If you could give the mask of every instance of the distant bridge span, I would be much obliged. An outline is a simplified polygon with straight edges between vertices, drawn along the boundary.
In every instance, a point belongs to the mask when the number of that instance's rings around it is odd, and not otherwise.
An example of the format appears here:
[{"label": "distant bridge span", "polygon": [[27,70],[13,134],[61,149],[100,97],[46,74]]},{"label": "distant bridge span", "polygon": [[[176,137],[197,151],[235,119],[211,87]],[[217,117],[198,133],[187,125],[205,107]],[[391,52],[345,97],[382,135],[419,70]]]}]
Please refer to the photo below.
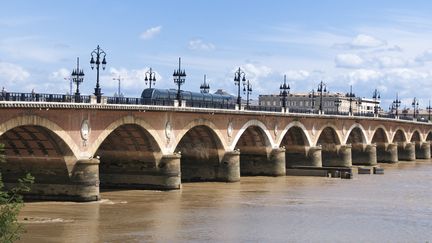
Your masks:
[{"label": "distant bridge span", "polygon": [[417,158],[431,158],[432,123],[382,118],[253,111],[243,111],[199,108],[134,105],[53,103],[37,102],[18,102],[2,101],[0,105],[0,143],[5,144],[7,163],[1,166],[1,171],[8,186],[26,172],[30,172],[37,178],[33,188],[33,197],[83,201],[99,199],[99,185],[109,187],[172,189],[179,189],[182,181],[238,181],[242,175],[261,175],[276,176],[285,175],[286,168],[299,165],[316,167],[327,166],[349,167],[353,165],[373,165],[379,162],[397,162],[401,160],[411,161]]}]

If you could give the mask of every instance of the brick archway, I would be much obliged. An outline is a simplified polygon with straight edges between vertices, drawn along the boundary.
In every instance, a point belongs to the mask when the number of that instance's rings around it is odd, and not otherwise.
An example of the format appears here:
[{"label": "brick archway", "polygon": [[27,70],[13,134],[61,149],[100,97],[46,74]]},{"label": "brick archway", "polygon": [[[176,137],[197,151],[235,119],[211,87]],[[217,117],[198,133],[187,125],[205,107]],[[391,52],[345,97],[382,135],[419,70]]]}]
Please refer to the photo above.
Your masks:
[{"label": "brick archway", "polygon": [[80,150],[78,146],[69,135],[66,131],[57,124],[45,118],[39,116],[33,115],[27,115],[25,116],[20,116],[12,119],[0,124],[0,136],[8,131],[20,126],[39,126],[45,128],[59,137],[68,147],[76,158],[80,158]]}]

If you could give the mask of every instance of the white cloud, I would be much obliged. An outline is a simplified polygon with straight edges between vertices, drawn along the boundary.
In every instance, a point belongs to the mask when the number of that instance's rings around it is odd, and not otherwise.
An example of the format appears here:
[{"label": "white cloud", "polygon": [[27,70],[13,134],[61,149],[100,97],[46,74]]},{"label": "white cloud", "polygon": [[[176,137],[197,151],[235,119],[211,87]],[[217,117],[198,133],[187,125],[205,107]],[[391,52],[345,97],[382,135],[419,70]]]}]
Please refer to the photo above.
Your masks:
[{"label": "white cloud", "polygon": [[26,59],[49,63],[53,63],[58,62],[67,57],[69,51],[67,45],[52,44],[48,44],[49,41],[44,38],[36,36],[26,36],[22,37],[16,37],[4,39],[0,41],[0,51],[7,53],[11,58],[19,60]]},{"label": "white cloud", "polygon": [[425,51],[415,59],[417,60],[416,61],[424,63],[422,62],[428,62],[432,61],[432,49],[430,49]]},{"label": "white cloud", "polygon": [[263,65],[259,66],[251,63],[248,63],[243,66],[246,76],[247,79],[257,79],[269,76],[272,72],[271,68],[268,67]]},{"label": "white cloud", "polygon": [[140,36],[141,39],[146,40],[151,39],[157,35],[161,32],[162,26],[158,26],[150,28],[143,32]]},{"label": "white cloud", "polygon": [[358,68],[364,65],[365,63],[365,62],[361,57],[356,54],[346,53],[348,54],[340,54],[336,56],[335,61],[337,67],[348,68]]},{"label": "white cloud", "polygon": [[20,66],[19,66],[15,64],[4,62],[0,62],[0,79],[5,81],[5,82],[8,86],[12,86],[17,84],[18,83],[26,80],[30,77],[30,73]]},{"label": "white cloud", "polygon": [[310,73],[308,71],[302,70],[289,70],[285,73],[283,73],[287,76],[287,80],[299,81],[304,80],[305,80],[310,77]]},{"label": "white cloud", "polygon": [[[148,87],[145,83],[145,73],[150,69],[146,67],[141,69],[134,69],[118,68],[110,67],[110,75],[103,76],[105,86],[107,95],[111,95],[117,92],[118,86],[118,80],[114,80],[113,78],[117,79],[120,75],[121,83],[121,92],[127,96],[140,96],[142,91],[147,87]],[[156,83],[154,87],[167,87],[166,81],[157,71],[153,70],[156,76]]]},{"label": "white cloud", "polygon": [[207,43],[205,42],[201,39],[196,39],[189,41],[188,47],[192,50],[203,50],[207,51],[215,49],[215,45],[211,43]]},{"label": "white cloud", "polygon": [[372,36],[363,34],[360,34],[356,36],[351,43],[351,46],[355,48],[370,48],[379,47],[387,44],[385,43],[387,42],[378,39]]},{"label": "white cloud", "polygon": [[376,61],[380,68],[387,68],[404,67],[410,64],[409,63],[409,62],[404,59],[400,57],[386,56],[380,56],[375,58]]},{"label": "white cloud", "polygon": [[[415,80],[422,80],[427,79],[430,75],[427,73],[407,68],[396,68],[388,71],[388,75],[392,77],[394,81],[395,80],[405,80],[411,82]],[[413,86],[417,86],[414,84],[413,82]]]},{"label": "white cloud", "polygon": [[360,49],[375,48],[385,46],[387,45],[387,41],[381,40],[372,36],[364,34],[359,34],[353,39],[349,42],[348,43],[336,44],[333,46],[338,47],[339,47],[351,49]]},{"label": "white cloud", "polygon": [[350,79],[350,84],[354,84],[357,82],[364,82],[375,81],[383,78],[384,77],[383,73],[380,72],[375,70],[369,69],[358,69],[347,74],[349,81]]},{"label": "white cloud", "polygon": [[64,80],[62,79],[67,78],[69,77],[71,73],[68,69],[64,68],[61,68],[56,71],[52,72],[49,76],[49,79],[53,81],[60,80]]}]

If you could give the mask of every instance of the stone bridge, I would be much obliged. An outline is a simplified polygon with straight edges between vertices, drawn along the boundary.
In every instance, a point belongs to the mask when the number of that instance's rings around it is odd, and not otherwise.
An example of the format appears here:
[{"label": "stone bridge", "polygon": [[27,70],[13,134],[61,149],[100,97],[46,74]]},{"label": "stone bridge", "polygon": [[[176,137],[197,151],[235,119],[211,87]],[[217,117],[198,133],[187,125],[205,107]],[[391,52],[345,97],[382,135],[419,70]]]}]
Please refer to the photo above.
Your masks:
[{"label": "stone bridge", "polygon": [[381,118],[270,112],[238,111],[230,110],[134,105],[78,104],[34,102],[0,102],[0,143],[5,144],[6,163],[1,165],[1,172],[8,187],[27,172],[35,176],[36,181],[29,196],[44,199],[87,201],[99,199],[99,187],[112,187],[168,190],[181,188],[181,181],[212,181],[235,182],[242,176],[264,175],[269,176],[284,176],[287,168],[298,166],[323,167],[350,167],[354,165],[374,165],[378,162],[412,161],[417,158],[426,159],[431,157],[432,124],[420,122]]}]

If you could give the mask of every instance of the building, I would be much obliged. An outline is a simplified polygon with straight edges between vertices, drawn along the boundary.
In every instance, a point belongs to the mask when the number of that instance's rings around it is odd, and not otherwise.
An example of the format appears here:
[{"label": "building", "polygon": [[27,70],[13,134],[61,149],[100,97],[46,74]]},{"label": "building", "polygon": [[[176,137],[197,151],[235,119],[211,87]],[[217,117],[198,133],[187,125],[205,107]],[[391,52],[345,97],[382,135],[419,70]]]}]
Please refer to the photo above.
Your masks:
[{"label": "building", "polygon": [[[373,114],[376,106],[377,111],[380,111],[380,100],[376,99],[363,98],[359,97],[350,97],[346,94],[340,93],[323,93],[321,98],[320,93],[309,93],[292,93],[287,96],[287,108],[292,111],[316,111],[320,109],[320,104],[322,99],[322,110],[326,113],[348,113],[350,110],[350,106],[353,113],[369,113]],[[272,94],[270,95],[259,95],[259,106],[278,107],[282,106],[282,98],[277,94]]]}]

